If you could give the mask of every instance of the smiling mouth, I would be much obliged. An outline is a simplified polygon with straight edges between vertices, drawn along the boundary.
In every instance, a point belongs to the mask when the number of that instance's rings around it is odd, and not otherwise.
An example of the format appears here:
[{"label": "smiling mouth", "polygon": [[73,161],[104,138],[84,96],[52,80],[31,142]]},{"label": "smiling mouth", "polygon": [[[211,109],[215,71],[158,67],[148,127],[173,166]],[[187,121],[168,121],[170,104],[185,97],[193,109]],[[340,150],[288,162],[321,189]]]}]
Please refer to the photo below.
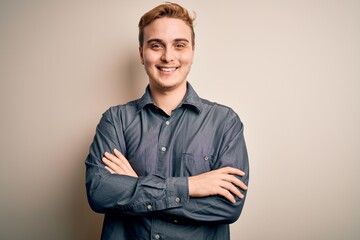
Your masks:
[{"label": "smiling mouth", "polygon": [[178,68],[176,67],[157,67],[160,71],[165,72],[172,72],[176,70]]}]

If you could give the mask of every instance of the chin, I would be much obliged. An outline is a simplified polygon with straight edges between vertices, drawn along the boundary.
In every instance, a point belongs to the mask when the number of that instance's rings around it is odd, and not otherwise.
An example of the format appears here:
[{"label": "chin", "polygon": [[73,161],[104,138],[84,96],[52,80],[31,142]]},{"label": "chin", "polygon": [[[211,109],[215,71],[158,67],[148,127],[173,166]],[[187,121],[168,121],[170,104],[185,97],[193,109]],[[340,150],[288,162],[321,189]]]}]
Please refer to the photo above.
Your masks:
[{"label": "chin", "polygon": [[160,89],[168,91],[175,89],[180,85],[174,84],[161,84],[159,85],[158,85]]},{"label": "chin", "polygon": [[160,89],[165,90],[171,90],[175,89],[179,87],[184,83],[182,82],[172,82],[168,80],[167,81],[165,80],[166,81],[156,82],[156,86]]}]

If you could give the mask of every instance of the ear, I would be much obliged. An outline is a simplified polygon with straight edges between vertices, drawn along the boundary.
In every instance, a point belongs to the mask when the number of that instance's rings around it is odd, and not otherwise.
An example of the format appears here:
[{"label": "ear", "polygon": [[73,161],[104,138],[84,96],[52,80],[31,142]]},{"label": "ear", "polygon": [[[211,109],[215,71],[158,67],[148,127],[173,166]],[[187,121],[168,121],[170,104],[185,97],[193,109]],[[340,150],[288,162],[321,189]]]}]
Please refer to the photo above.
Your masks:
[{"label": "ear", "polygon": [[141,47],[139,47],[139,53],[141,61],[141,64],[144,65],[143,51],[143,48]]}]

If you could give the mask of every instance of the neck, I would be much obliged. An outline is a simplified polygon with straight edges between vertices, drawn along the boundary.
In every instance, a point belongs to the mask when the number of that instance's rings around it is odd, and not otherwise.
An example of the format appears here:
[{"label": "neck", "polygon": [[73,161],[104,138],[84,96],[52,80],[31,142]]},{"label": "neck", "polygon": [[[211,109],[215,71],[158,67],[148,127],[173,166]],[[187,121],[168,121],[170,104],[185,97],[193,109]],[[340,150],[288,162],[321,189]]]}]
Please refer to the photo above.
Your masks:
[{"label": "neck", "polygon": [[159,90],[150,86],[150,90],[152,98],[156,105],[160,108],[167,114],[170,116],[173,110],[180,104],[184,97],[186,93],[186,84],[184,84],[184,86],[179,87],[175,89],[167,91],[168,90]]}]

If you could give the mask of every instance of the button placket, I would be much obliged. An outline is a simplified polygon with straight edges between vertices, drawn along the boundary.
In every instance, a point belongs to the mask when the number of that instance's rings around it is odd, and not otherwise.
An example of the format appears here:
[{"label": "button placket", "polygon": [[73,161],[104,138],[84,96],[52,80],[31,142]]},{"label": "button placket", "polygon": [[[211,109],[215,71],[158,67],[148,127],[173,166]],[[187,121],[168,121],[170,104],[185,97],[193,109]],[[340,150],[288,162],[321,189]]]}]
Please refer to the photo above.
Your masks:
[{"label": "button placket", "polygon": [[172,129],[168,127],[170,124],[169,118],[165,118],[164,116],[163,121],[159,135],[158,150],[160,154],[158,156],[157,171],[162,172],[168,167],[164,162],[167,156],[168,149],[168,145],[170,140],[169,138],[171,130]]}]

